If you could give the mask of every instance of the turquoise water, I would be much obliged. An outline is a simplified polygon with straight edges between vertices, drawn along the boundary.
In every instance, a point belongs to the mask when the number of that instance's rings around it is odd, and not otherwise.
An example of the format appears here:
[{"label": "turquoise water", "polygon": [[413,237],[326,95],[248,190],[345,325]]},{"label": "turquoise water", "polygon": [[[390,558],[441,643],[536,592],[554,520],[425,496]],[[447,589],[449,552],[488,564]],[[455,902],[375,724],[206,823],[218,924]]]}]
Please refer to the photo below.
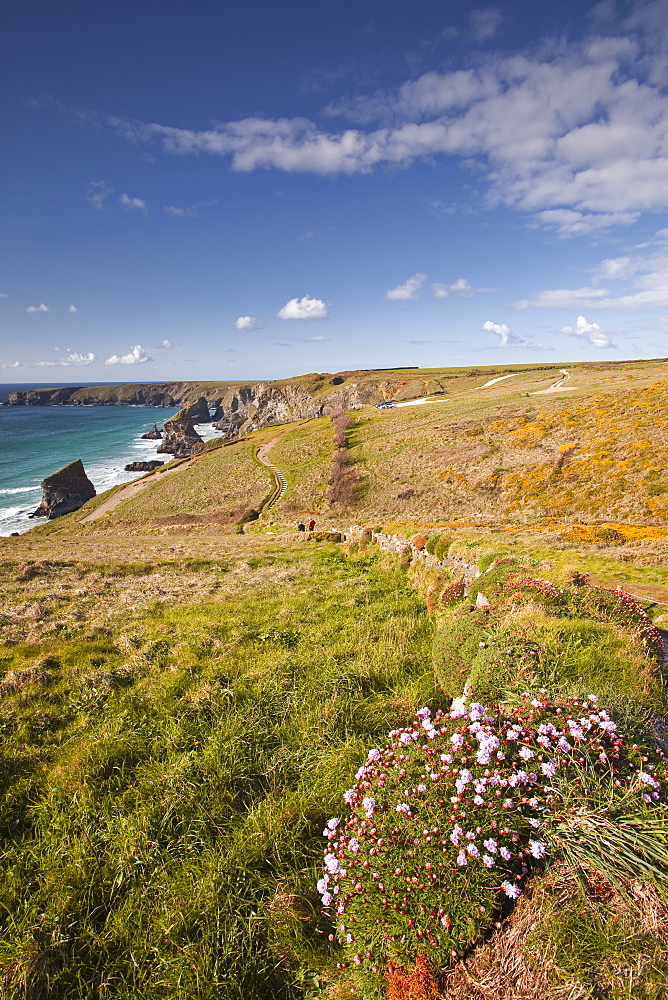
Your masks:
[{"label": "turquoise water", "polygon": [[[40,519],[32,520],[27,517],[38,505],[42,496],[40,481],[75,459],[82,459],[88,477],[93,483],[98,494],[120,483],[134,479],[142,473],[126,473],[123,466],[132,461],[155,458],[159,441],[141,440],[141,434],[149,431],[155,421],[160,428],[167,418],[177,412],[175,408],[120,406],[82,407],[77,406],[33,407],[16,407],[0,406],[0,535],[4,536],[16,531],[23,532],[44,522]],[[197,428],[205,439],[216,435],[210,425],[204,425]],[[0,386],[0,400],[6,398],[7,391],[14,391],[18,386]],[[170,456],[160,454],[159,459],[169,462]]]}]

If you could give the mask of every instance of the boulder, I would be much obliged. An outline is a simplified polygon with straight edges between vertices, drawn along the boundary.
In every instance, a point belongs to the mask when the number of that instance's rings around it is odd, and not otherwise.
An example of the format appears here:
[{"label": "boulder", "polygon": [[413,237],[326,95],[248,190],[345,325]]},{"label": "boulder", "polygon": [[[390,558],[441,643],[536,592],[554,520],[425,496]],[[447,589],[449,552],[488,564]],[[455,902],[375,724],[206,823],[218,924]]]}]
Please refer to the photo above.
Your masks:
[{"label": "boulder", "polygon": [[157,449],[158,453],[172,454],[176,458],[189,457],[198,450],[197,446],[202,444],[203,440],[195,429],[189,412],[189,408],[185,407],[171,418],[165,422],[163,429],[163,436],[161,444]]},{"label": "boulder", "polygon": [[125,471],[135,472],[136,471],[144,471],[149,472],[154,470],[159,467],[163,466],[165,463],[159,460],[150,460],[146,461],[134,461],[124,466]]},{"label": "boulder", "polygon": [[162,438],[162,432],[157,428],[157,424],[154,423],[153,427],[146,433],[141,435],[141,439],[158,440]]},{"label": "boulder", "polygon": [[45,517],[51,520],[77,510],[97,494],[92,483],[86,475],[82,461],[79,459],[67,465],[42,481],[43,497],[39,506],[30,517]]}]

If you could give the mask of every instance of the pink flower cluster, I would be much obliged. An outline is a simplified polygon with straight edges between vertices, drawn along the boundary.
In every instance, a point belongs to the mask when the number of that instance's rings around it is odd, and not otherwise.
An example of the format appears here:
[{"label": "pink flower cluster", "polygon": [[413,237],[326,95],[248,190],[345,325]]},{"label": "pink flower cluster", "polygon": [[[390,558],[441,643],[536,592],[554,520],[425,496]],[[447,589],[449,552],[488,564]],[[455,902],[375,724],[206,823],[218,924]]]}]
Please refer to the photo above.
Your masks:
[{"label": "pink flower cluster", "polygon": [[413,726],[391,731],[387,747],[372,750],[344,798],[349,810],[343,819],[333,818],[326,823],[325,874],[318,884],[322,900],[336,925],[336,937],[354,966],[381,968],[398,959],[412,958],[428,945],[447,955],[459,953],[492,924],[507,901],[519,898],[524,878],[550,853],[543,829],[556,800],[553,782],[560,772],[585,762],[603,772],[612,769],[619,789],[637,794],[649,805],[658,803],[668,788],[668,774],[662,754],[645,754],[618,735],[615,724],[592,696],[584,702],[569,698],[550,705],[544,691],[536,697],[523,696],[523,704],[510,716],[475,703],[449,714],[421,709]]}]

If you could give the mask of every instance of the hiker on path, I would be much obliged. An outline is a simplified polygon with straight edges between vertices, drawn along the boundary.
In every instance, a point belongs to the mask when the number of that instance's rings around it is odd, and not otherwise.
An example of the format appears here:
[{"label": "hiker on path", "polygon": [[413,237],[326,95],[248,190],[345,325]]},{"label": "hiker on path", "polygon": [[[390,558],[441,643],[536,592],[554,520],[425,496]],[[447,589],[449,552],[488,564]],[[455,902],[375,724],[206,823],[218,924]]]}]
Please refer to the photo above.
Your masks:
[{"label": "hiker on path", "polygon": [[316,523],[314,519],[310,519],[308,526],[308,530],[312,532],[315,528],[315,523]]},{"label": "hiker on path", "polygon": [[297,531],[302,532],[306,531],[305,530],[305,526],[303,522],[299,522],[297,526]]}]

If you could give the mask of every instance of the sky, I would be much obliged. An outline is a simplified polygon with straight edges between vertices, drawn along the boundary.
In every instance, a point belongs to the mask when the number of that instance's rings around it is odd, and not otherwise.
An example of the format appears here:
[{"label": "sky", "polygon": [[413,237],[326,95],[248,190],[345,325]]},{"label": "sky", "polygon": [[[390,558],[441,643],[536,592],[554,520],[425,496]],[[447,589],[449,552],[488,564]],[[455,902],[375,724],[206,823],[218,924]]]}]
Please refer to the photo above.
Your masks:
[{"label": "sky", "polygon": [[356,4],[265,0],[154,0],[102,2],[14,0],[2,14],[2,126],[5,137],[1,182],[0,382],[62,382],[267,379],[362,368],[567,362],[668,356],[668,0],[604,0],[590,7],[574,0],[508,0],[478,7],[460,0],[356,0]]}]

